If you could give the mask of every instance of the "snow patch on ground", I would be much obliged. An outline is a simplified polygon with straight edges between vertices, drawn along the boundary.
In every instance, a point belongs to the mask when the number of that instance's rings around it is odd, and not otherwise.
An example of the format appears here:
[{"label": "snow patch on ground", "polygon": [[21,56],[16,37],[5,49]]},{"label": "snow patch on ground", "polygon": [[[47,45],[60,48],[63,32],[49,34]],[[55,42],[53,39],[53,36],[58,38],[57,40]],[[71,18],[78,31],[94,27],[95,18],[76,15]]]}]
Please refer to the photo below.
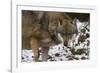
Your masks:
[{"label": "snow patch on ground", "polygon": [[[66,47],[62,44],[57,45],[53,46],[52,45],[49,49],[48,55],[49,55],[48,61],[62,61],[77,60],[88,60],[89,59],[89,55],[90,43],[90,38],[89,40],[90,36],[89,38],[90,33],[89,32],[90,26],[88,22],[80,22],[78,19],[77,21],[78,35],[74,35],[71,41],[73,41],[69,44],[71,44],[70,48]],[[21,54],[22,60],[22,62],[34,62],[34,56],[32,52],[32,50],[27,50],[23,49]],[[86,38],[85,41],[82,42],[77,40],[79,40],[79,38],[82,39],[85,37]],[[41,51],[39,52],[40,54],[39,60],[42,60],[41,57],[42,52]],[[85,36],[81,38],[80,37],[80,36]],[[38,49],[41,50],[41,48]]]}]

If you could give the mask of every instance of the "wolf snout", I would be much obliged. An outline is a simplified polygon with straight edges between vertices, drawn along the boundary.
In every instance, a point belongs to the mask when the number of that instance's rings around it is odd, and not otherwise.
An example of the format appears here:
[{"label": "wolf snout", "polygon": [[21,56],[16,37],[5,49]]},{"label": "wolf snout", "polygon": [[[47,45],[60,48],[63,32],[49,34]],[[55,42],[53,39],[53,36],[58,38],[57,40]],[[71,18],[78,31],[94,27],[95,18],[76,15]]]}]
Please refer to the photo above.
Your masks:
[{"label": "wolf snout", "polygon": [[66,40],[64,43],[64,46],[68,46],[68,42]]}]

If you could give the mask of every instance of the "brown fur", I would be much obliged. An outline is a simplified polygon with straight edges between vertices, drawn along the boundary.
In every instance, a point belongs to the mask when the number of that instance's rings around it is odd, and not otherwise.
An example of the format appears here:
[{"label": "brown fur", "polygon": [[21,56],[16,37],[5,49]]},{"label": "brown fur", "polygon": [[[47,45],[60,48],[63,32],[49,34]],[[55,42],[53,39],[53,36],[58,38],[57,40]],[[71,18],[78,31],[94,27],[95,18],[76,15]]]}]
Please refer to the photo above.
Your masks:
[{"label": "brown fur", "polygon": [[[38,50],[39,52],[39,48],[41,45],[42,48],[46,48],[44,49],[43,50],[44,54],[43,52],[44,55],[43,60],[46,61],[48,56],[48,53],[47,55],[48,51],[47,53],[48,49],[51,44],[52,46],[54,42],[52,40],[50,36],[49,32],[45,31],[41,29],[41,24],[38,23],[40,22],[34,22],[32,21],[39,19],[37,18],[38,19],[33,19],[36,17],[33,17],[33,13],[29,11],[26,11],[26,12],[22,14],[22,48],[26,49],[27,48],[32,48],[32,50],[34,54],[35,61],[38,61],[39,55]],[[40,19],[40,17],[38,18]]]},{"label": "brown fur", "polygon": [[48,57],[48,52],[49,48],[51,45],[55,45],[56,44],[55,39],[57,39],[57,42],[60,40],[56,37],[58,32],[59,33],[62,35],[62,36],[65,42],[69,42],[68,41],[72,36],[73,32],[74,34],[76,30],[76,26],[74,25],[73,25],[72,21],[73,21],[69,16],[64,13],[54,12],[41,12],[39,13],[40,12],[25,11],[27,12],[23,11],[22,14],[22,48],[32,48],[32,50],[34,54],[35,61],[38,61],[39,55],[39,47],[42,47],[43,54],[42,57],[43,61],[46,61]]},{"label": "brown fur", "polygon": [[66,45],[67,47],[68,42],[72,37],[74,33],[78,33],[77,32],[76,19],[72,20],[68,15],[64,13],[61,13],[57,12],[59,13],[55,12],[48,12],[47,14],[49,17],[49,24],[48,29],[51,34],[53,34],[60,33],[64,40],[64,42]]}]

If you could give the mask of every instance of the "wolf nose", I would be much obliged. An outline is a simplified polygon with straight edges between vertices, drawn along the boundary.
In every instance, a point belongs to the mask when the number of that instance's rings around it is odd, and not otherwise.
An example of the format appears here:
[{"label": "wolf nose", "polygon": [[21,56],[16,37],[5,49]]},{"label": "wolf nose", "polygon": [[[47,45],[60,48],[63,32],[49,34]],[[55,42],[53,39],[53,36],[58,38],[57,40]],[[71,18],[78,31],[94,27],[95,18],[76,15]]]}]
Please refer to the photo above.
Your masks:
[{"label": "wolf nose", "polygon": [[64,46],[67,46],[67,42],[64,42]]}]

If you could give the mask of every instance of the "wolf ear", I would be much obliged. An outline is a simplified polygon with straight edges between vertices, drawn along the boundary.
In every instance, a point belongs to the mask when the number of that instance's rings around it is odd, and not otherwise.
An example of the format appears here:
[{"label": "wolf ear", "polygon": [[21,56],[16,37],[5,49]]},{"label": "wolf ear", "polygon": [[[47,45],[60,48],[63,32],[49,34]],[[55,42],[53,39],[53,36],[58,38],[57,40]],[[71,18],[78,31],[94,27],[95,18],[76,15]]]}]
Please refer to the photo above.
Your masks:
[{"label": "wolf ear", "polygon": [[72,23],[73,33],[78,33],[77,26],[77,20],[79,20],[75,17],[72,21],[73,25]]},{"label": "wolf ear", "polygon": [[44,12],[39,12],[37,18],[39,21],[41,20],[44,14]]},{"label": "wolf ear", "polygon": [[73,24],[76,25],[77,21],[77,18],[74,18],[73,20]]},{"label": "wolf ear", "polygon": [[32,13],[34,13],[35,24],[36,23],[40,23],[40,22],[44,15],[44,12],[40,12],[36,11]]}]

